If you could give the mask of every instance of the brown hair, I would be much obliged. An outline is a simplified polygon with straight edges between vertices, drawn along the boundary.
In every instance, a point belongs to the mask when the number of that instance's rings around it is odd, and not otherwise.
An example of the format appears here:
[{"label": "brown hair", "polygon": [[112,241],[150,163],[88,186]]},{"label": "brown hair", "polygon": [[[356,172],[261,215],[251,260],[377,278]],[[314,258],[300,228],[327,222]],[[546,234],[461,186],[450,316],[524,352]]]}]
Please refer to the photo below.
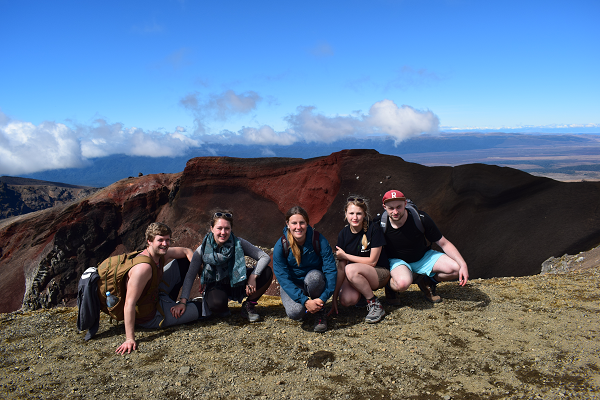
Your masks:
[{"label": "brown hair", "polygon": [[[365,233],[362,238],[361,244],[365,250],[368,244],[368,240],[366,234],[368,230],[370,218],[368,200],[363,196],[356,194],[350,194],[346,203],[344,207],[344,218],[350,204],[358,207],[362,209],[364,213],[363,225],[362,229]],[[363,201],[358,201],[359,198]]]},{"label": "brown hair", "polygon": [[[233,212],[230,210],[224,210],[216,209],[211,211],[210,212],[210,226],[211,228],[215,226],[216,223],[220,218],[229,222],[232,229],[233,229]],[[232,216],[230,217],[226,216],[225,214],[229,214]],[[222,214],[218,217],[217,214]]]},{"label": "brown hair", "polygon": [[[299,267],[300,266],[301,260],[301,251],[299,246],[292,234],[288,228],[287,235],[287,239],[293,254]],[[309,220],[308,213],[302,207],[298,206],[293,206],[295,207],[290,208],[285,215],[286,219],[286,224],[288,223],[290,218],[294,215],[300,215],[303,217],[307,224],[309,224]]]},{"label": "brown hair", "polygon": [[167,225],[163,223],[158,222],[154,222],[149,225],[146,230],[145,234],[146,240],[152,242],[156,236],[170,236],[172,233],[171,229]]}]

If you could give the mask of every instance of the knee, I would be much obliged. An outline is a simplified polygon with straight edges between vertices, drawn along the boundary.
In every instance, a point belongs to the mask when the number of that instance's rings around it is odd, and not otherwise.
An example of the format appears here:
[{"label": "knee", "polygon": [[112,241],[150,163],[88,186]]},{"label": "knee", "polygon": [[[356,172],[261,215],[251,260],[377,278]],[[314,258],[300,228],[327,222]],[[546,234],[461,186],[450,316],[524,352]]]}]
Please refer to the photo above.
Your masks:
[{"label": "knee", "polygon": [[340,295],[340,302],[343,306],[347,307],[355,305],[359,301],[360,295],[361,294],[355,291],[342,291]]},{"label": "knee", "polygon": [[411,284],[413,282],[406,279],[401,279],[403,278],[395,279],[393,276],[389,281],[391,289],[398,292],[402,292],[407,290]]},{"label": "knee", "polygon": [[293,320],[298,321],[302,320],[305,316],[306,312],[303,306],[302,306],[298,304],[293,307],[287,308],[285,310],[288,317]]},{"label": "knee", "polygon": [[348,264],[346,267],[345,271],[348,281],[353,282],[353,281],[356,277],[358,274],[358,270],[355,265],[356,264]]}]

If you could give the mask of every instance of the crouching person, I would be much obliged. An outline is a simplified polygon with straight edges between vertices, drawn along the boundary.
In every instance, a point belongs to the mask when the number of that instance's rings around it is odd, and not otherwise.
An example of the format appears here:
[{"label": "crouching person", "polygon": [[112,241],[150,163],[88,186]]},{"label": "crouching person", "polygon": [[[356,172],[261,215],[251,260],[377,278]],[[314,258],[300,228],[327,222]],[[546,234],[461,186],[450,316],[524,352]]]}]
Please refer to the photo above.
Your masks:
[{"label": "crouching person", "polygon": [[314,314],[314,332],[323,332],[327,330],[327,318],[325,310],[325,303],[333,293],[336,285],[337,271],[334,257],[328,241],[309,226],[309,216],[303,208],[295,205],[286,214],[286,226],[283,231],[283,235],[276,243],[273,252],[273,265],[275,275],[280,285],[281,300],[287,315],[294,320],[302,320],[309,314]]},{"label": "crouching person", "polygon": [[[132,260],[143,256],[143,262],[136,263],[129,269],[124,278],[125,290],[120,292],[125,293],[124,310],[124,319],[126,339],[115,351],[119,354],[125,354],[137,349],[137,344],[135,340],[135,324],[144,328],[161,328],[193,321],[198,319],[199,313],[196,305],[190,304],[181,315],[174,313],[175,301],[193,255],[193,251],[189,248],[179,247],[170,247],[172,231],[166,224],[156,222],[149,225],[146,231],[147,247]],[[102,285],[98,292],[102,292]]]}]

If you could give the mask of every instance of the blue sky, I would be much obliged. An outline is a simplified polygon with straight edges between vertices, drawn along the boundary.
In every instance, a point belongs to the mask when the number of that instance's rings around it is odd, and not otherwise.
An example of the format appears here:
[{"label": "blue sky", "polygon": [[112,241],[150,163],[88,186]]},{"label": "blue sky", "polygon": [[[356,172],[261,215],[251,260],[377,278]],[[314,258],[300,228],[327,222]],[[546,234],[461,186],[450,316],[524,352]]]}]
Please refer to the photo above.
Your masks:
[{"label": "blue sky", "polygon": [[[552,128],[565,132],[600,131],[600,1],[426,1],[219,1],[0,1],[0,160],[0,174],[16,174],[48,168],[73,167],[90,158],[123,152],[136,155],[169,155],[213,142],[291,145],[299,141],[330,142],[350,137],[381,135],[394,137],[397,144],[417,134],[464,130],[542,130]],[[33,160],[27,155],[53,150],[54,155]]]}]

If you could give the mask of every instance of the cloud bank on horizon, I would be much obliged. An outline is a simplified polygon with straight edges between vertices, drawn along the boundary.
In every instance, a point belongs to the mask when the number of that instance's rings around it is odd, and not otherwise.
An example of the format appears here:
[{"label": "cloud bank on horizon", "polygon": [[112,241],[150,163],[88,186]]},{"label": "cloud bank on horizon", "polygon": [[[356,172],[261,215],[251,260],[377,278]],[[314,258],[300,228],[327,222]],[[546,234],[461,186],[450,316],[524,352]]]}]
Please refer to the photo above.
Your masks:
[{"label": "cloud bank on horizon", "polygon": [[[408,138],[424,133],[433,134],[438,132],[439,119],[432,111],[420,111],[406,105],[398,106],[391,100],[383,100],[373,104],[367,114],[359,113],[342,116],[327,116],[316,113],[315,107],[298,107],[297,112],[286,117],[289,128],[280,132],[265,124],[257,128],[245,127],[237,132],[224,131],[218,134],[206,134],[206,121],[210,119],[226,119],[231,115],[251,112],[261,98],[255,91],[239,94],[229,90],[221,94],[211,96],[209,101],[203,103],[193,94],[185,96],[181,101],[182,105],[194,112],[197,128],[193,134],[186,136],[184,128],[178,127],[175,132],[166,133],[126,127],[121,123],[110,123],[103,119],[96,119],[90,126],[77,123],[73,126],[47,121],[37,125],[27,122],[12,120],[0,111],[0,175],[18,175],[54,169],[83,167],[92,158],[103,157],[114,154],[124,154],[132,156],[169,157],[184,154],[188,149],[216,143],[224,144],[261,145],[268,146],[277,145],[288,146],[298,142],[317,143],[330,143],[347,138],[377,137],[390,138],[397,144]],[[275,156],[274,152],[266,148],[262,155]]]}]

